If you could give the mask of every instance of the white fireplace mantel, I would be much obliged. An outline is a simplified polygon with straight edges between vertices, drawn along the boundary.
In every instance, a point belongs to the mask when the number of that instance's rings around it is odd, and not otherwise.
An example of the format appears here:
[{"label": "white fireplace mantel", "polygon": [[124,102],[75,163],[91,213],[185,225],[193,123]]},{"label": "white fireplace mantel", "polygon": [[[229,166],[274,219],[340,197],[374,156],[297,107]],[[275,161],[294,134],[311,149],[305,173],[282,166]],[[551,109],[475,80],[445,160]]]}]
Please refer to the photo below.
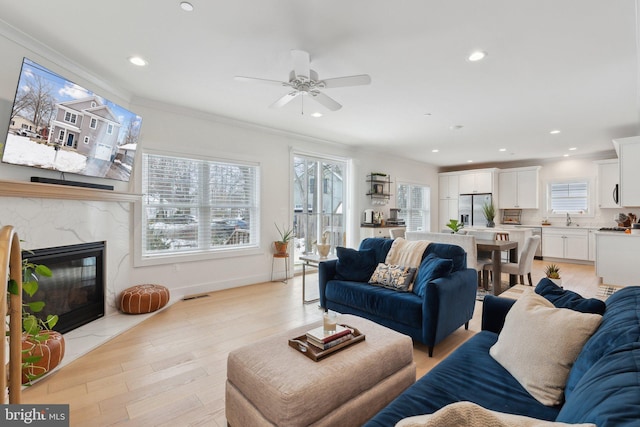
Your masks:
[{"label": "white fireplace mantel", "polygon": [[116,202],[135,202],[141,199],[142,194],[129,193],[91,188],[29,182],[4,180],[0,180],[0,196],[9,197],[38,198],[73,200],[109,201]]}]

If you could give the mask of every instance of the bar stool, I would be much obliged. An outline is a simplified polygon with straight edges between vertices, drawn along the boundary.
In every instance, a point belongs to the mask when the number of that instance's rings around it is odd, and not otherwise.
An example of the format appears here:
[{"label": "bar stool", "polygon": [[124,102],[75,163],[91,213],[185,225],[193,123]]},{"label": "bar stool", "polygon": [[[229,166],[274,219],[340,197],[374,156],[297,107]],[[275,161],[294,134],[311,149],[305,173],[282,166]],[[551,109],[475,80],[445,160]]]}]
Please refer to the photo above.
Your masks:
[{"label": "bar stool", "polygon": [[285,271],[285,278],[281,281],[284,283],[288,283],[289,261],[289,254],[287,253],[274,253],[273,256],[272,260],[271,279],[272,283],[274,280],[273,281],[274,270],[274,266],[276,259],[284,259]]}]

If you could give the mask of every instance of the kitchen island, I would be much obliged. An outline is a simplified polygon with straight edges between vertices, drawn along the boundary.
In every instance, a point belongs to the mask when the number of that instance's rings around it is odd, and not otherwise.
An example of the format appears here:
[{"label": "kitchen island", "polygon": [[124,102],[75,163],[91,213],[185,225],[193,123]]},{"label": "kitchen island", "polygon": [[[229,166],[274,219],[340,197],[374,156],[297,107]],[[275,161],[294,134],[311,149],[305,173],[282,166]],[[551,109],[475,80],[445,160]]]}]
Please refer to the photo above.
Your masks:
[{"label": "kitchen island", "polygon": [[596,241],[596,275],[601,278],[603,284],[622,286],[635,286],[640,285],[640,275],[638,272],[638,254],[640,254],[640,234],[627,234],[623,232],[600,231],[595,233]]}]

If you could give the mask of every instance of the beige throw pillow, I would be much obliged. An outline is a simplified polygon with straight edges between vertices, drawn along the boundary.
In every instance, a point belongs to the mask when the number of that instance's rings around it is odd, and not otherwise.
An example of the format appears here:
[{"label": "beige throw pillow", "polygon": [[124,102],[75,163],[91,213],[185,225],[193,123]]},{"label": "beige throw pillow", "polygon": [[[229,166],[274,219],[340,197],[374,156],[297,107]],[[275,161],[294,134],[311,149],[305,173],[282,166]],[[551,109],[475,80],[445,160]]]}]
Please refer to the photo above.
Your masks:
[{"label": "beige throw pillow", "polygon": [[571,368],[579,353],[586,342],[599,326],[602,316],[595,314],[586,314],[564,308],[555,308],[552,303],[536,293],[526,293],[516,302],[506,316],[505,323],[496,343],[490,350],[490,355],[504,367],[533,397],[544,405],[553,406],[563,402],[564,388]]}]

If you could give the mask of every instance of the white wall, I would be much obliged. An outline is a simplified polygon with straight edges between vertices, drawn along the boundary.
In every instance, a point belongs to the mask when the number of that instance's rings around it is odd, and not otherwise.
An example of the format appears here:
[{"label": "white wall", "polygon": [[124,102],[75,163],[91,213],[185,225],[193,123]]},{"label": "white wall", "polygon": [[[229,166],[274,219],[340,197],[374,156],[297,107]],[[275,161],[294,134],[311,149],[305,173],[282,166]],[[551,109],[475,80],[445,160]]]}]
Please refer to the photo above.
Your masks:
[{"label": "white wall", "polygon": [[[359,226],[360,215],[370,202],[364,195],[366,173],[382,170],[399,179],[431,186],[437,190],[437,175],[433,166],[393,158],[325,141],[320,141],[223,119],[202,113],[140,99],[130,100],[128,96],[95,76],[34,42],[12,41],[0,30],[0,51],[2,55],[0,66],[0,130],[7,129],[11,106],[23,57],[28,57],[77,83],[143,116],[141,150],[148,151],[258,162],[261,167],[261,247],[248,255],[157,266],[133,267],[133,239],[137,238],[134,225],[140,222],[131,203],[76,201],[0,197],[0,226],[10,224],[15,226],[27,249],[103,240],[107,240],[107,295],[108,313],[115,311],[115,297],[125,288],[138,283],[159,283],[171,288],[173,297],[250,284],[268,280],[271,272],[271,243],[277,236],[274,223],[292,222],[290,155],[292,151],[355,159],[353,173],[355,185],[350,194],[354,203],[351,228]],[[0,164],[0,179],[26,181],[33,175],[59,178],[59,174],[25,167]],[[135,166],[132,184],[68,175],[67,179],[115,184],[118,191],[140,191],[139,168]],[[353,231],[348,242],[354,247],[358,242]],[[433,191],[432,205],[437,213],[437,193]],[[394,207],[395,197],[389,206]]]}]

